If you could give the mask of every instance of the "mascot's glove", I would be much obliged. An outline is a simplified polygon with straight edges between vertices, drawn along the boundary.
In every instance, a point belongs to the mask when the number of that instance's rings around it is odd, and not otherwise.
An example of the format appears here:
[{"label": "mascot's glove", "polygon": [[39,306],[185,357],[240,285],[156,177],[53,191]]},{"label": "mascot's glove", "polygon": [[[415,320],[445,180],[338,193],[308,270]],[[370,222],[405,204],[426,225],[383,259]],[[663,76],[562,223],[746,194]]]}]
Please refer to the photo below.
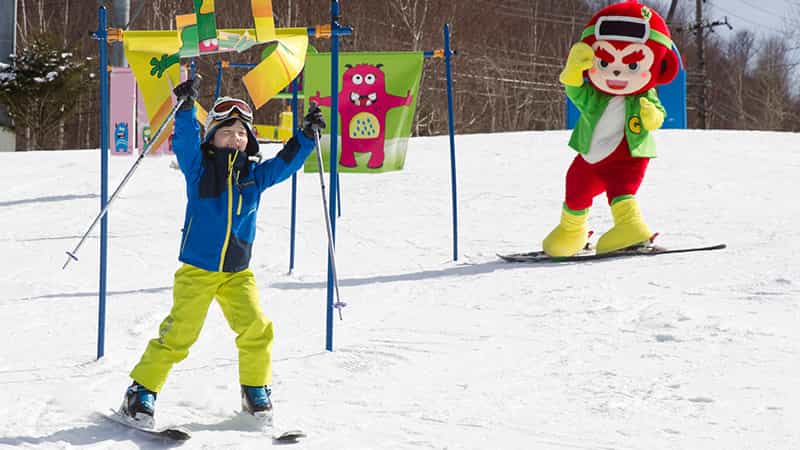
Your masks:
[{"label": "mascot's glove", "polygon": [[325,128],[326,124],[322,112],[316,104],[312,102],[308,114],[304,117],[302,125],[302,131],[304,135],[310,139],[315,140],[318,132]]},{"label": "mascot's glove", "polygon": [[579,87],[583,84],[583,72],[591,68],[593,64],[594,52],[590,46],[583,42],[578,42],[571,47],[566,64],[559,77],[560,82],[566,86]]},{"label": "mascot's glove", "polygon": [[642,125],[646,130],[651,131],[659,129],[662,125],[665,118],[664,113],[645,97],[640,97],[640,108],[641,106],[640,114],[642,122]]},{"label": "mascot's glove", "polygon": [[191,110],[199,94],[199,87],[201,78],[198,73],[194,78],[190,78],[179,84],[174,88],[173,92],[178,100],[179,101],[184,100],[179,110],[182,111]]}]

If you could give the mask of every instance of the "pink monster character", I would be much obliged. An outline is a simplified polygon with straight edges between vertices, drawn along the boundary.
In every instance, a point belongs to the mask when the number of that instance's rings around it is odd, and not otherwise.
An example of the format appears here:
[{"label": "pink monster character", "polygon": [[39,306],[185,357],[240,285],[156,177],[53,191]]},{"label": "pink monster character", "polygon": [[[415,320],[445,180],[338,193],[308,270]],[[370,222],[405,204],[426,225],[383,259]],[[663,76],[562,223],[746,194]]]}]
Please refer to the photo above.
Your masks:
[{"label": "pink monster character", "polygon": [[[359,64],[354,66],[348,64],[343,76],[342,86],[338,96],[341,124],[341,155],[339,163],[345,167],[357,167],[355,152],[372,153],[366,167],[373,169],[382,167],[384,160],[384,144],[386,116],[390,109],[411,104],[413,97],[409,90],[405,96],[396,96],[386,92],[385,75],[381,69],[382,65]],[[308,100],[326,107],[331,107],[331,97],[320,97],[319,91]]]}]

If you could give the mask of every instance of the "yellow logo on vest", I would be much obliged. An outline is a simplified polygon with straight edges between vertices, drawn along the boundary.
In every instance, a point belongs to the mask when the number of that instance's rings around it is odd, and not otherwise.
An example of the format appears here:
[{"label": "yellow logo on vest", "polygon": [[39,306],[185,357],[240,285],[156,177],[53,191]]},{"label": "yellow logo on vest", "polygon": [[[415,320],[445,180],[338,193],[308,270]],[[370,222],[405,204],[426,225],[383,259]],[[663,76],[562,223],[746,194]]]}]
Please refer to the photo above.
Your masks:
[{"label": "yellow logo on vest", "polygon": [[635,134],[640,134],[642,130],[641,120],[638,116],[634,116],[629,119],[628,123],[628,127],[631,132]]}]

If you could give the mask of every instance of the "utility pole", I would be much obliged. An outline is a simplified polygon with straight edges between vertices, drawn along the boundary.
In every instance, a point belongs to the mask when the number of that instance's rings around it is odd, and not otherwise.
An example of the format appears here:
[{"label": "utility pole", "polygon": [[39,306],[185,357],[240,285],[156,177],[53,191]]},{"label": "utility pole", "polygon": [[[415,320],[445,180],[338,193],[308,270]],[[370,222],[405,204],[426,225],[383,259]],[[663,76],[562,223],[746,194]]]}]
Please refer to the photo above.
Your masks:
[{"label": "utility pole", "polygon": [[[129,25],[130,17],[130,0],[113,0],[112,7],[112,14],[111,27],[114,28],[124,29]],[[126,67],[127,63],[124,52],[123,42],[113,42],[110,47],[110,55],[109,62],[112,67]]]},{"label": "utility pole", "polygon": [[702,26],[703,20],[703,0],[696,0],[695,30],[695,34],[697,57],[697,72],[700,77],[700,86],[698,90],[697,106],[698,122],[699,129],[707,129],[706,116],[706,76],[704,56],[704,27]]},{"label": "utility pole", "polygon": [[[734,29],[728,22],[727,16],[723,21],[703,22],[703,4],[706,0],[696,0],[695,23],[686,28],[682,27],[676,27],[675,31],[689,30],[695,34],[695,42],[697,58],[696,71],[696,76],[699,81],[699,86],[697,89],[696,108],[698,116],[698,128],[703,129],[707,128],[707,91],[711,81],[707,79],[707,74],[705,66],[704,44],[705,40],[706,30],[714,31],[712,30],[719,26],[726,26],[730,29]],[[672,10],[678,0],[673,0],[670,15],[674,12]]]},{"label": "utility pole", "polygon": [[[9,64],[11,61],[10,55],[15,54],[16,20],[16,16],[17,0],[11,1],[3,1],[0,5],[0,64]],[[16,137],[9,117],[5,106],[0,105],[0,151],[16,151]]]},{"label": "utility pole", "polygon": [[671,0],[671,2],[666,20],[667,24],[670,25],[672,24],[672,20],[677,6],[678,0]]}]

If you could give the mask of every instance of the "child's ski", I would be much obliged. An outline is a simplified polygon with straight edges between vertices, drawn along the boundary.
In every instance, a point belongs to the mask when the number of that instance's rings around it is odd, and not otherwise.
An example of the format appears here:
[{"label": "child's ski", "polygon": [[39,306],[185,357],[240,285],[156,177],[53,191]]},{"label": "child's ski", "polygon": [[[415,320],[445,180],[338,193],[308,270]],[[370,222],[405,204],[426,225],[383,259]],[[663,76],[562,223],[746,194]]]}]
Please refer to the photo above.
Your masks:
[{"label": "child's ski", "polygon": [[185,441],[191,438],[191,434],[187,430],[176,427],[171,427],[156,429],[152,429],[144,427],[134,421],[116,410],[111,409],[108,413],[101,414],[106,418],[117,423],[151,436],[162,439],[173,441]]}]

